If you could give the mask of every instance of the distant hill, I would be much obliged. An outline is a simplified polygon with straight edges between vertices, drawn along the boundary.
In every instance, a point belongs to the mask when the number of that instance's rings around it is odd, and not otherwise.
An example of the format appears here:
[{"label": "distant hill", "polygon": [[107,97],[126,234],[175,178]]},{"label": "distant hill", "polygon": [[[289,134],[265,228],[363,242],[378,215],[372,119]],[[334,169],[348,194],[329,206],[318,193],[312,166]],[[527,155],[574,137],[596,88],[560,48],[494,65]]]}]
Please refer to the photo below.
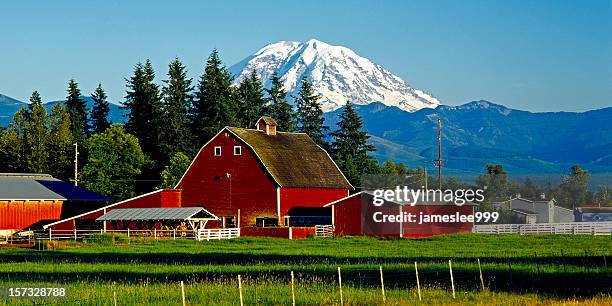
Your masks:
[{"label": "distant hill", "polygon": [[[566,173],[572,164],[578,163],[593,173],[612,172],[612,107],[580,113],[570,112],[552,112],[536,113],[511,109],[486,101],[476,101],[459,106],[439,106],[434,109],[422,109],[415,112],[407,112],[395,107],[377,103],[355,106],[363,118],[365,127],[372,136],[371,141],[377,148],[376,156],[380,160],[390,159],[405,162],[414,167],[429,163],[437,156],[437,117],[442,118],[443,150],[443,157],[446,161],[445,171],[453,173],[481,173],[485,163],[502,163],[509,172],[530,174],[537,173]],[[325,114],[327,125],[335,130],[339,110]]]},{"label": "distant hill", "polygon": [[[0,126],[7,126],[12,119],[15,113],[20,109],[27,106],[28,104],[10,97],[0,94]],[[121,106],[113,103],[109,103],[109,109],[110,107],[109,116],[109,121],[116,123],[123,123],[125,120],[124,116],[128,111],[121,109]],[[50,112],[52,108],[55,104],[59,102],[64,103],[66,100],[61,100],[59,101],[54,101],[46,102],[44,105],[47,111]],[[93,101],[91,97],[85,96],[81,96],[86,102],[89,108],[91,109],[93,105]]]},{"label": "distant hill", "polygon": [[12,118],[14,113],[18,111],[21,108],[27,105],[27,104],[13,98],[0,94],[0,126],[7,126],[9,122],[10,122]]}]

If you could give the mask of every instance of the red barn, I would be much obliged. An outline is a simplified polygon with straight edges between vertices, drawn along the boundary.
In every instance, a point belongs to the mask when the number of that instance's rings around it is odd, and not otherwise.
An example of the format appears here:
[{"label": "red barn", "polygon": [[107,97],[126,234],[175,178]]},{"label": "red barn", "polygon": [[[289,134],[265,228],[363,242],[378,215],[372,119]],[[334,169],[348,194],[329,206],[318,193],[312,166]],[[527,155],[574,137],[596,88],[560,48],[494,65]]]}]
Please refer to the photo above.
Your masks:
[{"label": "red barn", "polygon": [[314,224],[331,223],[331,217],[322,212],[322,205],[347,196],[353,188],[326,151],[319,146],[305,133],[293,133],[276,131],[276,121],[268,117],[263,117],[256,123],[256,129],[225,127],[202,147],[174,189],[157,191],[117,203],[49,225],[56,229],[75,228],[79,223],[91,222],[112,209],[123,208],[139,208],[202,207],[221,219],[207,223],[207,227],[245,227],[244,235],[260,235],[286,237],[308,235],[302,230],[298,229],[294,232],[286,229],[259,229],[254,227],[285,226],[310,226]]},{"label": "red barn", "polygon": [[326,151],[319,146],[305,133],[297,133],[281,132],[276,130],[276,123],[271,117],[263,117],[256,123],[256,129],[226,127],[203,146],[175,188],[182,190],[182,206],[201,206],[222,219],[224,227],[266,225],[284,225],[291,217],[290,210],[296,207],[305,208],[319,208],[324,204],[347,196],[353,188]]},{"label": "red barn", "polygon": [[[373,195],[366,192],[359,192],[350,196],[328,203],[324,207],[331,207],[334,230],[334,236],[355,236],[359,235],[393,237],[424,237],[442,234],[465,232],[471,232],[473,227],[473,221],[467,220],[469,216],[473,217],[475,204],[467,203],[461,206],[447,203],[429,202],[421,202],[413,206],[400,204],[386,201],[380,206],[373,205]],[[384,216],[406,216],[410,214],[414,215],[413,221],[401,219],[398,221],[374,222],[383,220]],[[435,216],[443,220],[436,220],[420,223],[422,216]],[[461,216],[455,220],[450,219]]]}]

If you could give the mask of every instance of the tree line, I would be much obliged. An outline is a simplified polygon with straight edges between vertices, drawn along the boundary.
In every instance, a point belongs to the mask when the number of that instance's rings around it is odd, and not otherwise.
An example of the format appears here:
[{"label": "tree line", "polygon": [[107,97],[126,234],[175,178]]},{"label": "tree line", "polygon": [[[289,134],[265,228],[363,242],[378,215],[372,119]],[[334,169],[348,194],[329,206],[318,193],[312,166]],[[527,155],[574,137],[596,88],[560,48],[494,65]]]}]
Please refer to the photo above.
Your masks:
[{"label": "tree line", "polygon": [[[424,184],[424,169],[411,169],[402,163],[390,161],[380,164],[370,154],[376,149],[368,143],[369,136],[363,128],[363,120],[348,100],[333,131],[324,125],[323,112],[311,82],[306,78],[301,79],[298,94],[294,97],[288,96],[278,75],[274,74],[270,79],[271,88],[265,88],[256,71],[252,71],[237,86],[233,86],[234,77],[221,62],[218,51],[214,50],[207,59],[203,71],[197,82],[187,77],[188,71],[178,58],[170,62],[165,77],[160,84],[155,82],[156,74],[149,60],[135,65],[131,76],[126,79],[126,91],[124,107],[127,111],[126,125],[112,124],[108,118],[110,108],[107,95],[100,83],[91,94],[92,106],[90,110],[75,79],[68,80],[66,103],[56,103],[48,114],[37,91],[32,92],[29,106],[19,110],[6,128],[0,127],[0,172],[21,172],[48,173],[63,180],[71,180],[74,176],[74,143],[78,145],[79,182],[87,188],[121,200],[159,187],[172,188],[180,178],[199,149],[223,127],[230,126],[253,128],[257,119],[264,115],[272,116],[278,122],[278,131],[305,132],[319,145],[327,150],[351,183],[357,187],[364,186],[363,174],[392,174],[406,178],[405,185],[421,188]],[[471,187],[480,188],[487,186],[486,200],[504,200],[519,193],[525,197],[535,198],[543,193],[556,199],[563,206],[570,208],[589,203],[612,204],[612,189],[601,185],[595,193],[588,190],[589,173],[575,165],[570,174],[564,176],[560,185],[537,186],[530,178],[521,183],[510,182],[502,165],[487,165],[484,172]],[[443,188],[465,188],[471,186],[450,175],[444,182]],[[428,186],[435,189],[437,177],[429,176]]]},{"label": "tree line", "polygon": [[363,122],[349,100],[340,116],[337,128],[332,131],[325,125],[320,102],[311,82],[305,77],[300,80],[300,87],[297,96],[288,97],[278,74],[272,75],[270,88],[265,88],[256,71],[252,71],[237,86],[233,86],[234,77],[222,63],[218,51],[214,50],[207,59],[202,74],[196,82],[187,76],[188,70],[178,58],[169,63],[166,76],[159,85],[152,64],[149,60],[135,65],[131,76],[126,79],[126,92],[124,106],[127,112],[125,125],[111,124],[108,119],[109,109],[108,97],[100,83],[91,95],[94,104],[90,110],[75,79],[69,80],[65,104],[56,103],[48,115],[38,92],[32,94],[29,106],[18,111],[7,128],[0,129],[0,172],[20,172],[49,173],[65,181],[73,178],[75,143],[79,148],[78,163],[82,166],[78,178],[82,185],[95,191],[121,199],[159,187],[173,187],[199,149],[221,129],[226,126],[253,128],[257,119],[266,114],[277,121],[279,131],[305,132],[319,145],[328,151],[352,184],[359,187],[362,174],[377,171],[381,168],[370,154],[375,148],[366,142],[369,137],[363,129]]}]

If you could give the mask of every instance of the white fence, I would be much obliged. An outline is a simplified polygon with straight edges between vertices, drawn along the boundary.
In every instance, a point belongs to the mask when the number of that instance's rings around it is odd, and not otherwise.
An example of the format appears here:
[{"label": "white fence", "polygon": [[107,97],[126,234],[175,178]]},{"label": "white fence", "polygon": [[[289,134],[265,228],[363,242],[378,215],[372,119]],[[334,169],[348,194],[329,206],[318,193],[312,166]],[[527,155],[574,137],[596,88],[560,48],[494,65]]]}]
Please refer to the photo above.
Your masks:
[{"label": "white fence", "polygon": [[160,230],[156,229],[146,230],[110,230],[104,231],[103,229],[95,230],[79,230],[75,229],[71,230],[59,230],[51,228],[43,231],[32,231],[22,232],[18,234],[26,239],[29,237],[41,240],[75,240],[82,238],[90,237],[95,234],[115,234],[113,233],[126,235],[129,238],[142,238],[165,239],[194,239],[196,235],[192,230],[182,230],[178,229]]},{"label": "white fence", "polygon": [[222,228],[220,229],[201,229],[197,231],[196,238],[199,241],[207,240],[206,241],[214,240],[229,239],[236,238],[240,237],[240,228]]},{"label": "white fence", "polygon": [[490,234],[579,234],[602,235],[612,235],[612,222],[573,222],[569,223],[549,223],[527,224],[499,224],[475,225],[473,231],[475,233]]},{"label": "white fence", "polygon": [[315,236],[318,237],[333,237],[334,231],[333,225],[316,225],[315,228]]}]

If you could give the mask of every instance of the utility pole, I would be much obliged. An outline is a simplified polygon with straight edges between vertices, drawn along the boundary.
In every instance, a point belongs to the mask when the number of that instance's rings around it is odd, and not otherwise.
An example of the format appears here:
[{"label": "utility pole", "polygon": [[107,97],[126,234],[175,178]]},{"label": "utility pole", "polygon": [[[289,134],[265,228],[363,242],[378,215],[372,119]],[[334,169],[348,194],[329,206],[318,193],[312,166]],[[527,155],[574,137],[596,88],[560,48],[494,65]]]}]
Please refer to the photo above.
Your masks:
[{"label": "utility pole", "polygon": [[443,165],[442,154],[441,133],[441,121],[439,117],[438,120],[438,157],[437,161],[438,171],[438,181],[439,189],[442,190],[442,174],[443,170],[442,169]]},{"label": "utility pole", "polygon": [[75,149],[74,169],[74,185],[77,186],[78,186],[78,154],[79,156],[78,147],[78,143],[74,143]]},{"label": "utility pole", "polygon": [[427,165],[426,165],[422,168],[424,168],[425,182],[425,190],[427,193],[428,187],[428,182],[427,169]]}]

